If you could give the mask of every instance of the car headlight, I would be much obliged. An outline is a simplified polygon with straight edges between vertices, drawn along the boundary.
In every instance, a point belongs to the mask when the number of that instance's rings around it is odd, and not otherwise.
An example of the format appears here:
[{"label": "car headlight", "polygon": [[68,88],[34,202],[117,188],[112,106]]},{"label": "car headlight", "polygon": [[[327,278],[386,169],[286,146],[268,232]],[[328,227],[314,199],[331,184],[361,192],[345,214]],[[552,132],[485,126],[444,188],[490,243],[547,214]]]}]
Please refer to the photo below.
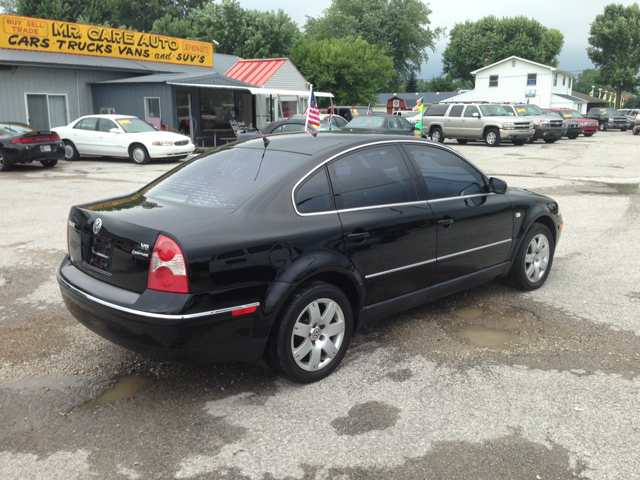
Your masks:
[{"label": "car headlight", "polygon": [[515,127],[515,123],[513,122],[504,122],[503,125],[504,128],[511,128]]},{"label": "car headlight", "polygon": [[157,146],[173,146],[173,142],[169,141],[155,141],[157,142],[153,142],[152,145]]},{"label": "car headlight", "polygon": [[614,121],[611,117],[610,119],[609,117],[608,122],[613,122]]}]

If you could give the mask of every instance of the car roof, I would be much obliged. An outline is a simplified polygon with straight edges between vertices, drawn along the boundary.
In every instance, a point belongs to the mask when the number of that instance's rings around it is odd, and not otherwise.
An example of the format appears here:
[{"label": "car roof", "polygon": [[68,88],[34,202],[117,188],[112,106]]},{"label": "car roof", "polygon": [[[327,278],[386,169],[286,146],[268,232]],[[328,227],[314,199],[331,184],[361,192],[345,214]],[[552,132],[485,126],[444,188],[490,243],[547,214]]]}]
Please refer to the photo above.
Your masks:
[{"label": "car roof", "polygon": [[127,115],[121,114],[123,115],[111,114],[97,114],[93,115],[86,115],[82,117],[78,118],[78,120],[86,118],[103,118],[107,119],[128,118],[138,118],[138,117],[131,115]]},{"label": "car roof", "polygon": [[[434,145],[434,142],[416,137],[411,137],[404,135],[397,135],[362,133],[340,132],[319,132],[316,137],[304,132],[270,135],[264,137],[269,139],[268,150],[277,150],[312,155],[337,147],[344,151],[352,147],[383,141],[404,141],[416,141],[428,144]],[[236,148],[246,148],[265,149],[262,137],[254,137],[235,144]]]}]

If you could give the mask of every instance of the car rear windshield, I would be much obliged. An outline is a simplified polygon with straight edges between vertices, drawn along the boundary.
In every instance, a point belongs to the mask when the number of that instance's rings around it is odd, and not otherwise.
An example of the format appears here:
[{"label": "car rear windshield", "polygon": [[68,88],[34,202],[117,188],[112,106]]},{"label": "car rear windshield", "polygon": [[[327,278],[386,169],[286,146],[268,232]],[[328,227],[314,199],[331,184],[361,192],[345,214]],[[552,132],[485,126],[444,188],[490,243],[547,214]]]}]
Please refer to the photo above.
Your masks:
[{"label": "car rear windshield", "polygon": [[145,192],[146,196],[160,200],[209,207],[234,208],[288,167],[303,159],[307,155],[265,149],[232,148],[217,151],[189,162],[182,167],[170,173]]},{"label": "car rear windshield", "polygon": [[28,126],[6,122],[0,122],[0,133],[5,133],[10,135],[23,134],[34,132],[36,132],[36,130]]},{"label": "car rear windshield", "polygon": [[605,108],[607,109],[600,109],[601,113],[608,115],[612,115],[623,116],[617,109],[609,108]]},{"label": "car rear windshield", "polygon": [[501,106],[497,105],[481,105],[480,108],[484,116],[509,116],[508,112]]},{"label": "car rear windshield", "polygon": [[385,118],[384,116],[358,116],[351,120],[347,125],[347,127],[352,127],[356,128],[361,127],[380,127],[383,125]]},{"label": "car rear windshield", "polygon": [[120,118],[115,120],[126,133],[154,132],[157,131],[153,126],[142,120],[137,118],[128,118]]}]

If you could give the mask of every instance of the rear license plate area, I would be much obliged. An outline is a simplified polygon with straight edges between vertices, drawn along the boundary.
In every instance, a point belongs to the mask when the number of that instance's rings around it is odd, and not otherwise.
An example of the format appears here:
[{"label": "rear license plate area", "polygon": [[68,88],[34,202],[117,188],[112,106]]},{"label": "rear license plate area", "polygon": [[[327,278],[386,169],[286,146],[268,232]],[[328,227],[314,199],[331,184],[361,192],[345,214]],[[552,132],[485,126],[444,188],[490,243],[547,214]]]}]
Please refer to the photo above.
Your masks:
[{"label": "rear license plate area", "polygon": [[41,153],[42,152],[50,152],[51,150],[51,146],[49,145],[43,145],[45,146],[40,146]]},{"label": "rear license plate area", "polygon": [[113,248],[113,244],[112,243],[99,238],[92,238],[90,242],[90,247],[87,255],[86,264],[91,267],[104,273],[109,274],[111,268]]}]

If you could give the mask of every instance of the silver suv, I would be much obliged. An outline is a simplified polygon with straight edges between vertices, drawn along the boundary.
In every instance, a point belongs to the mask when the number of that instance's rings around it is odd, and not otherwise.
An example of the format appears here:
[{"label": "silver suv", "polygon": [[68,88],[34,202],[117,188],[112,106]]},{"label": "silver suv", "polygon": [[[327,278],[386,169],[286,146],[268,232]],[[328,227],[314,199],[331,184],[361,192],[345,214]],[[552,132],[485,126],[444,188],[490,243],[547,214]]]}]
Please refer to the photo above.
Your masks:
[{"label": "silver suv", "polygon": [[511,116],[501,105],[480,102],[478,103],[442,103],[432,104],[425,113],[423,123],[423,133],[427,134],[433,141],[443,142],[445,138],[455,139],[461,144],[465,144],[469,141],[484,141],[487,146],[497,146],[504,141],[510,141],[515,145],[522,145],[535,135],[535,131],[532,121]]},{"label": "silver suv", "polygon": [[[535,105],[525,104],[513,104],[503,103],[502,105],[509,114],[518,117],[525,117],[533,122],[535,133],[530,142],[541,139],[548,143],[553,143],[562,138],[567,132],[568,125],[564,120],[553,114],[548,114]],[[577,131],[571,138],[576,138],[582,131],[580,125],[576,125]]]}]

